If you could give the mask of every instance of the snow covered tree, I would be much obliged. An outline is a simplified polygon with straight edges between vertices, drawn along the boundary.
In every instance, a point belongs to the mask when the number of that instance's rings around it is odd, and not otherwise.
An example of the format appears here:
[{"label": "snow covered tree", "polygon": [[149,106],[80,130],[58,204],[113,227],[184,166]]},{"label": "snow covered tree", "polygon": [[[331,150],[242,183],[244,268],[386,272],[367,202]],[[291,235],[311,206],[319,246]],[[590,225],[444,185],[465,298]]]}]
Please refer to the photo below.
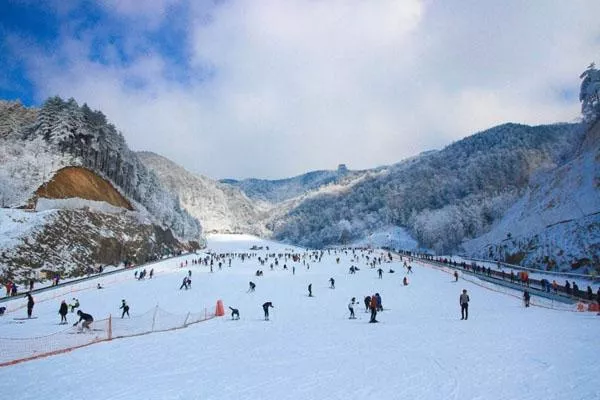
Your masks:
[{"label": "snow covered tree", "polygon": [[596,121],[600,115],[600,71],[596,68],[594,63],[591,63],[585,71],[580,75],[580,79],[582,79],[579,98],[582,103],[582,112],[584,120],[589,123],[592,123]]}]

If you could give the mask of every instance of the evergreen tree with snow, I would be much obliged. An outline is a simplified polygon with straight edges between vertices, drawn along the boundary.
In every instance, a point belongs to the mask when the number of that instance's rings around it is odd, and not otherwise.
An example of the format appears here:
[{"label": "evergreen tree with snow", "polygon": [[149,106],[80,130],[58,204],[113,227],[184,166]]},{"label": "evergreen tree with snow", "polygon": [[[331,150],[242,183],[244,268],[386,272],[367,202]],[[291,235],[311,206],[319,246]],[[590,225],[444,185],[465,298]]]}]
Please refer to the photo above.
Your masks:
[{"label": "evergreen tree with snow", "polygon": [[584,120],[589,123],[592,123],[596,121],[600,115],[600,71],[595,67],[595,63],[591,63],[585,71],[580,75],[580,79],[582,79],[579,98],[582,103],[582,113]]}]

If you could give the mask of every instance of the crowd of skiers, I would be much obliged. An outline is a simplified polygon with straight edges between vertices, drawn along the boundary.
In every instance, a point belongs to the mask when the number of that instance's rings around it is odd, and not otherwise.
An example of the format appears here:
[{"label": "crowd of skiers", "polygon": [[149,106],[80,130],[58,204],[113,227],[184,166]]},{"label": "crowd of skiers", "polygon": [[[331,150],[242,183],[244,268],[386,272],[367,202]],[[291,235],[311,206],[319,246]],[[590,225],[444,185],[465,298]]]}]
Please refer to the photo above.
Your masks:
[{"label": "crowd of skiers", "polygon": [[[237,253],[211,254],[191,261],[192,264],[209,266],[212,272],[212,266],[216,264],[220,270],[223,265],[231,266],[232,259],[237,259],[243,262],[256,258],[260,266],[269,263],[271,269],[283,263],[283,269],[287,271],[287,262],[301,262],[308,270],[311,263],[319,263],[326,251],[330,256],[332,250],[323,250],[302,254],[288,253],[268,254],[264,256],[258,256],[254,253]],[[392,258],[391,253],[386,256],[375,257],[371,251],[366,253],[352,249],[333,250],[334,254],[341,252],[351,256],[352,262],[357,263],[362,259],[365,263],[373,269],[379,266],[376,270],[377,278],[383,279],[384,273],[381,262],[391,262]],[[93,321],[93,317],[89,314],[79,310],[79,300],[74,297],[68,305],[64,299],[61,303],[58,312],[61,318],[59,323],[68,324],[67,317],[69,311],[73,314],[76,309],[79,320],[72,325],[77,326],[80,322],[83,329],[89,329]],[[382,296],[378,293],[363,297],[365,312],[370,313],[369,323],[378,323],[377,315],[384,310],[382,304]],[[512,272],[506,276],[512,281],[521,281],[525,287],[522,297],[525,308],[531,305],[531,293],[529,289],[529,275],[520,274],[516,275]],[[468,320],[468,311],[470,298],[465,288],[459,295],[459,302],[461,314],[461,320]],[[405,272],[402,282],[404,286],[408,285],[407,275],[413,273],[410,257],[401,258]],[[581,293],[575,282],[565,281],[564,292],[570,295],[580,296]],[[559,286],[556,281],[550,282],[543,278],[540,282],[542,291],[559,291]],[[356,319],[355,309],[358,305],[357,297],[352,297],[348,303],[349,319]],[[35,302],[31,294],[26,292],[27,302],[27,317],[31,319]],[[192,271],[188,270],[182,281],[180,289],[191,289],[191,281]],[[124,298],[119,308],[121,312],[121,318],[130,317],[128,304]],[[265,321],[269,319],[269,309],[274,308],[272,302],[268,301],[262,304]],[[17,284],[12,283],[6,285],[8,294],[18,293]],[[230,307],[232,319],[240,319],[240,309]],[[145,269],[140,272],[136,271],[134,275],[137,280],[145,279],[147,274]],[[484,273],[491,276],[490,272],[483,267],[471,266],[475,272]],[[594,299],[592,288],[588,286],[585,296],[589,301]],[[247,293],[256,291],[256,284],[250,280]],[[360,269],[353,264],[349,270],[349,274],[356,274]],[[329,280],[329,288],[336,289],[335,280],[333,276]],[[308,283],[308,297],[313,297],[312,283]],[[600,287],[595,297],[600,309]],[[459,275],[456,269],[453,273],[454,281],[458,281]],[[179,264],[182,268],[188,265],[188,260]],[[257,270],[256,276],[263,276],[262,270]],[[154,270],[150,269],[149,278],[153,278]],[[7,309],[3,306],[0,310],[0,316]],[[292,268],[294,275],[296,266],[292,263]],[[389,268],[388,273],[395,273],[393,269]],[[340,263],[340,257],[336,257],[336,263]],[[103,288],[98,283],[98,289]]]}]

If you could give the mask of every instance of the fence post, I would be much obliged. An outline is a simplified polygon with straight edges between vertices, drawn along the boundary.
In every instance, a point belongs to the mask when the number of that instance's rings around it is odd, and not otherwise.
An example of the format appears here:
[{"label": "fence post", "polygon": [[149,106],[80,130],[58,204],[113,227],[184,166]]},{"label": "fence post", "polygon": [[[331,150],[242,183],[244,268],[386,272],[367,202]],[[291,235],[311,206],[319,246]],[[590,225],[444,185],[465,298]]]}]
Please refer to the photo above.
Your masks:
[{"label": "fence post", "polygon": [[112,314],[109,314],[108,327],[108,339],[109,341],[112,340]]},{"label": "fence post", "polygon": [[156,305],[155,310],[153,317],[151,331],[152,333],[154,330],[155,324],[157,312],[158,312],[158,305]]}]

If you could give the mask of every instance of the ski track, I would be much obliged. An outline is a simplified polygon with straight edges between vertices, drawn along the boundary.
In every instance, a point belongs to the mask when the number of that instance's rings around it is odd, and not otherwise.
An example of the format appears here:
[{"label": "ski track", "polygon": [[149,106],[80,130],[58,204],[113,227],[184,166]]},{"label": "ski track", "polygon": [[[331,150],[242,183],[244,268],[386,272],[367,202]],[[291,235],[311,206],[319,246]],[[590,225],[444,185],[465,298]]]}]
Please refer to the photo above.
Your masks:
[{"label": "ski track", "polygon": [[[600,317],[586,313],[568,313],[535,307],[523,308],[519,299],[464,282],[453,283],[446,273],[413,263],[414,274],[408,274],[409,286],[402,286],[404,271],[399,260],[381,267],[386,271],[390,265],[397,271],[378,280],[376,271],[343,255],[338,266],[333,255],[323,257],[322,263],[311,262],[310,270],[296,263],[296,274],[282,269],[283,262],[271,272],[268,264],[259,267],[256,259],[232,262],[232,267],[210,273],[207,267],[179,266],[182,259],[166,261],[155,268],[155,279],[135,282],[132,271],[103,290],[89,290],[77,293],[82,309],[99,318],[120,314],[118,307],[123,297],[131,307],[132,320],[159,304],[161,308],[176,315],[213,306],[220,297],[226,305],[226,316],[177,330],[101,343],[60,355],[0,369],[0,389],[4,394],[17,389],[19,399],[36,399],[43,395],[55,399],[316,399],[412,399],[416,400],[489,399],[600,399],[594,383],[600,373],[595,348]],[[36,302],[33,314],[39,318],[15,325],[11,319],[24,313],[22,309],[0,319],[0,337],[33,337],[60,330],[57,311],[61,298]],[[290,247],[251,238],[230,240],[225,235],[210,238],[208,247],[216,251],[247,251],[254,244],[271,246],[270,252],[280,252]],[[377,315],[380,324],[368,324],[369,314],[364,312],[363,296],[382,293],[384,310]],[[460,321],[458,297],[464,287],[471,297],[468,321]],[[177,290],[188,269],[193,271],[191,291]],[[350,297],[357,297],[356,320],[349,320],[347,305]],[[270,309],[270,321],[264,321],[261,304],[271,300],[276,308]],[[227,306],[240,309],[240,320],[232,321]],[[362,268],[355,275],[347,274],[351,263]],[[256,292],[247,293],[249,280],[256,283]],[[314,298],[307,298],[307,285],[312,282]],[[336,279],[336,289],[329,289],[329,277]],[[258,268],[264,271],[264,277],[253,276]],[[68,314],[69,323],[74,323],[75,314]]]}]

